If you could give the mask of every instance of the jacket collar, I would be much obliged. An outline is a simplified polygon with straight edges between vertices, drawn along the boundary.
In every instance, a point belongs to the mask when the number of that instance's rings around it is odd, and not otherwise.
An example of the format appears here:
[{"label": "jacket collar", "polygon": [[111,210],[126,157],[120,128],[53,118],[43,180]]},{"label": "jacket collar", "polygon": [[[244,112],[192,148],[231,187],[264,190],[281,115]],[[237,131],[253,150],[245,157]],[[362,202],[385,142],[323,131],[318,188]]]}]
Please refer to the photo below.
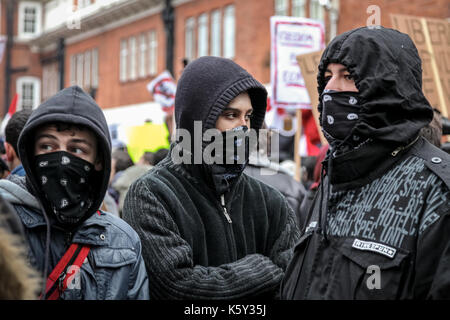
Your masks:
[{"label": "jacket collar", "polygon": [[404,146],[400,146],[397,144],[389,143],[382,141],[371,141],[357,149],[355,149],[336,157],[332,157],[330,151],[323,164],[330,178],[330,182],[333,187],[333,191],[356,188],[366,184],[382,175],[395,163],[403,157],[400,156],[418,142],[418,137],[410,143]]},{"label": "jacket collar", "polygon": [[[167,168],[174,173],[180,175],[194,185],[205,194],[215,199],[217,199],[222,195],[217,193],[213,185],[212,178],[209,176],[210,172],[202,165],[194,165],[178,164],[174,163],[171,157],[172,151],[177,142],[171,144],[169,152],[166,158],[159,163],[158,166],[161,165]],[[239,177],[236,180],[230,187],[228,191],[225,196],[227,200],[232,199],[238,186],[243,180],[244,173],[241,173]]]},{"label": "jacket collar", "polygon": [[[100,210],[86,220],[78,227],[73,232],[72,242],[99,246],[109,245],[110,241],[109,230],[109,225],[104,216],[107,214]],[[42,213],[34,209],[21,206],[16,206],[16,210],[22,222],[27,229],[31,229],[39,227],[46,227],[46,222]],[[65,232],[72,232],[67,230],[66,230],[56,224],[56,221],[53,217],[49,216],[49,221],[52,228]]]}]

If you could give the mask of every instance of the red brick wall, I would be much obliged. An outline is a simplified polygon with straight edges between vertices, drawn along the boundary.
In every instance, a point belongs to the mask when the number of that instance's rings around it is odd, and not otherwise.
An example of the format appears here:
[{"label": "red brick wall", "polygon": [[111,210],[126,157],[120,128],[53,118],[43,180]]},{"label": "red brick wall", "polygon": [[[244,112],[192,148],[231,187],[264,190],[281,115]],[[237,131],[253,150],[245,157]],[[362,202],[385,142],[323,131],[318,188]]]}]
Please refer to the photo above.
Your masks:
[{"label": "red brick wall", "polygon": [[187,18],[194,17],[198,18],[203,13],[208,12],[210,21],[212,11],[219,8],[223,11],[226,6],[231,4],[235,4],[236,41],[235,46],[235,62],[239,64],[246,69],[258,80],[263,83],[270,83],[270,17],[274,12],[274,0],[248,0],[244,1],[216,0],[197,0],[176,7],[175,46],[175,77],[178,79],[182,71],[182,60],[185,55],[185,45],[184,41],[185,33],[185,22]]},{"label": "red brick wall", "polygon": [[[186,19],[193,16],[197,18],[204,12],[210,13],[214,10],[219,8],[223,10],[227,5],[234,4],[236,28],[235,61],[246,69],[262,83],[270,83],[270,18],[274,13],[274,0],[196,0],[179,5],[175,9],[175,40],[174,65],[174,77],[178,80],[182,71],[182,60],[185,54],[185,23]],[[158,43],[158,74],[165,69],[165,33],[161,15],[156,14],[92,37],[66,46],[65,77],[65,86],[70,85],[70,57],[74,54],[93,48],[98,48],[99,58],[99,86],[96,97],[100,107],[107,108],[151,101],[152,97],[145,87],[152,80],[152,76],[123,83],[119,82],[120,62],[120,40],[153,29],[157,29]],[[423,0],[419,1],[401,0],[341,0],[338,27],[338,34],[356,27],[365,25],[369,15],[366,11],[369,5],[379,5],[381,12],[381,23],[385,26],[391,27],[389,13],[397,13],[442,18],[450,17],[450,3],[446,0]],[[40,59],[49,54],[32,54],[25,44],[15,44],[12,55],[12,67],[29,67],[27,73],[15,74],[11,80],[11,98],[15,92],[15,82],[17,77],[23,75],[30,75],[41,76]],[[6,10],[4,2],[0,0],[2,4],[1,17],[1,34],[5,34]],[[0,92],[3,93],[4,81],[4,58],[0,66]],[[2,99],[0,99],[0,116],[3,112],[4,108]],[[15,33],[17,33],[17,13],[15,19]],[[310,11],[307,4],[306,12]]]},{"label": "red brick wall", "polygon": [[[26,72],[20,72],[12,74],[10,81],[10,101],[12,100],[16,92],[16,79],[23,76],[33,76],[41,78],[42,74],[42,70],[40,60],[40,54],[32,52],[27,44],[15,41],[15,42],[11,51],[11,68],[26,68]],[[5,64],[6,56],[4,51],[3,59],[0,64],[0,116],[3,117],[5,111],[9,106],[9,102],[7,106],[4,105],[5,70]],[[0,32],[3,36],[7,34],[6,27],[6,5],[5,1],[1,1]],[[15,0],[14,5],[15,9],[13,33],[15,38],[17,37],[18,31],[18,4]]]},{"label": "red brick wall", "polygon": [[120,41],[131,36],[138,35],[142,32],[156,30],[158,42],[158,53],[157,51],[158,67],[157,74],[163,71],[165,67],[165,36],[163,24],[161,16],[158,14],[140,20],[111,30],[93,37],[66,46],[65,77],[65,86],[70,86],[70,63],[72,55],[83,52],[90,49],[97,48],[99,59],[99,86],[96,95],[97,103],[103,108],[107,108],[146,102],[153,99],[145,86],[151,81],[152,77],[138,78],[137,80],[121,83],[119,78],[120,66]]},{"label": "red brick wall", "polygon": [[376,5],[380,7],[381,19],[381,25],[385,27],[392,27],[390,19],[390,14],[400,14],[439,18],[444,19],[450,17],[450,2],[447,0],[423,0],[419,1],[403,0],[340,0],[341,5],[338,24],[338,34],[361,26],[365,26],[367,20],[370,15],[366,11],[369,5]]}]

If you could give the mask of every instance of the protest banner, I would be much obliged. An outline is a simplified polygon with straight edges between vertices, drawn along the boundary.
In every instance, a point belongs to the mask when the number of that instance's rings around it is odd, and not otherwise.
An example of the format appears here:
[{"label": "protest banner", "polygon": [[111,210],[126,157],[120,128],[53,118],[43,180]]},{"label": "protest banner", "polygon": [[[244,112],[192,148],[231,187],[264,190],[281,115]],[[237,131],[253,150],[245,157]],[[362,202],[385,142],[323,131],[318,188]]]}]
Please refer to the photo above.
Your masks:
[{"label": "protest banner", "polygon": [[299,67],[296,58],[299,54],[303,54],[324,49],[325,45],[325,35],[323,23],[319,21],[305,18],[272,16],[271,21],[271,86],[272,90],[271,99],[271,105],[273,108],[296,109],[296,119],[297,123],[296,127],[295,146],[295,160],[296,164],[295,179],[300,181],[300,168],[301,164],[299,152],[300,138],[302,130],[302,125],[301,121],[302,117],[300,109],[311,109],[310,99]]},{"label": "protest banner", "polygon": [[162,107],[163,111],[170,113],[173,109],[175,97],[176,89],[176,84],[172,76],[169,71],[164,71],[159,75],[152,80],[147,86],[148,91],[152,94],[155,101],[159,103]]},{"label": "protest banner", "polygon": [[[317,81],[318,67],[323,51],[323,50],[318,51],[306,54],[302,54],[297,56],[297,61],[301,71],[304,81],[310,100],[311,105],[311,109],[317,128],[320,128],[319,118],[318,105],[319,98],[317,88]],[[322,131],[319,129],[318,131],[322,145],[328,144],[323,135]]]},{"label": "protest banner", "polygon": [[273,16],[271,19],[271,37],[272,41],[271,50],[271,87],[272,89],[271,102],[272,107],[295,108],[303,108],[310,109],[310,99],[299,67],[296,58],[299,54],[303,54],[320,50],[325,47],[324,36],[324,27],[322,22],[315,20],[304,18],[283,17]]},{"label": "protest banner", "polygon": [[448,117],[450,105],[450,23],[446,20],[395,14],[391,16],[391,21],[393,28],[408,34],[414,42],[422,59],[423,79],[422,89],[431,106],[439,110],[443,116]]},{"label": "protest banner", "polygon": [[127,136],[128,140],[127,147],[128,152],[132,160],[136,163],[141,157],[145,152],[155,152],[162,148],[169,148],[169,141],[168,139],[169,133],[165,124],[160,124],[146,123],[139,126],[135,126],[127,128]]}]

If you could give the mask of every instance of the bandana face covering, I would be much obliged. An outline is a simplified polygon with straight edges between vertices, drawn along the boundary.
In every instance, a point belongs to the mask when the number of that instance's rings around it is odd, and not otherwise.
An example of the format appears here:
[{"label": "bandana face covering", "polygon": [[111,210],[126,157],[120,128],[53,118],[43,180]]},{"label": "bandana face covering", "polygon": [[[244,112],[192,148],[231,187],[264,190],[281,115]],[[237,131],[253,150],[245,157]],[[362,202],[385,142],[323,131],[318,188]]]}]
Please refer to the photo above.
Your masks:
[{"label": "bandana face covering", "polygon": [[51,207],[58,221],[64,225],[72,225],[78,223],[86,214],[93,202],[91,198],[93,194],[91,186],[93,182],[94,170],[94,165],[65,151],[37,155],[35,159],[35,171],[42,190]]},{"label": "bandana face covering", "polygon": [[226,193],[233,182],[239,177],[244,170],[249,160],[249,137],[247,133],[248,129],[246,126],[241,126],[236,128],[222,132],[223,150],[224,159],[222,164],[215,163],[210,166],[213,180],[216,190],[220,194]]},{"label": "bandana face covering", "polygon": [[334,146],[345,140],[349,135],[359,118],[360,110],[359,97],[357,92],[342,92],[330,90],[325,90],[322,95],[322,127],[326,137],[330,144],[330,145]]}]

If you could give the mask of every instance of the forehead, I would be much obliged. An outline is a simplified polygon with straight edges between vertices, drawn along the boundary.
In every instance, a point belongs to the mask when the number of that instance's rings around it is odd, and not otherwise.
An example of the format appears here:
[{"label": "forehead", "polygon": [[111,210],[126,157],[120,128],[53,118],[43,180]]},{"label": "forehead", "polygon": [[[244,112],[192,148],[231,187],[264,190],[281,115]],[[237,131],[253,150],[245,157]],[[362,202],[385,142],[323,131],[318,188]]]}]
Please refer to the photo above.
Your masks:
[{"label": "forehead", "polygon": [[35,134],[35,140],[46,136],[51,136],[57,139],[65,140],[70,139],[78,139],[83,140],[92,145],[95,145],[96,141],[95,135],[92,131],[87,128],[80,128],[76,126],[62,125],[59,129],[58,126],[53,124],[48,124],[50,125],[45,125],[40,127],[36,129]]},{"label": "forehead", "polygon": [[335,73],[342,72],[346,72],[347,70],[346,66],[343,65],[338,63],[331,63],[327,65],[325,73],[326,72],[331,72]]},{"label": "forehead", "polygon": [[228,104],[227,108],[237,109],[243,111],[247,111],[252,109],[251,99],[250,98],[247,92],[243,92],[237,96]]}]

